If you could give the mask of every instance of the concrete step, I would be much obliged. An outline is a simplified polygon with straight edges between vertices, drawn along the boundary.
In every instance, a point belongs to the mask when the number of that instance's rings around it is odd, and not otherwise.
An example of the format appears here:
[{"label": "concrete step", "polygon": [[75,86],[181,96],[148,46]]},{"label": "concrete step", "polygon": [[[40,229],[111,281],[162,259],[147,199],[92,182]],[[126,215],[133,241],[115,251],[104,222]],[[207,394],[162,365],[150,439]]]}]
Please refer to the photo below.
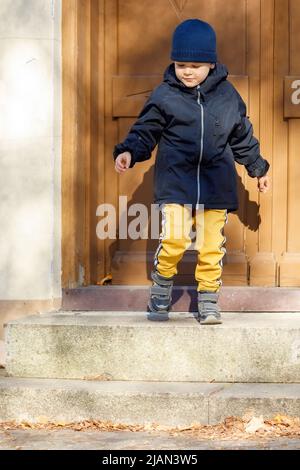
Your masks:
[{"label": "concrete step", "polygon": [[300,313],[223,313],[223,324],[212,326],[201,326],[192,313],[170,313],[170,322],[150,322],[145,313],[111,312],[96,312],[60,312],[33,316],[9,322],[6,326],[7,370],[11,376],[25,377],[89,379],[98,378],[119,381],[146,381],[219,382],[253,382],[292,383],[300,382]]},{"label": "concrete step", "polygon": [[172,426],[181,425],[189,425],[193,423],[212,424],[222,422],[227,416],[262,416],[267,419],[279,415],[299,416],[300,404],[300,384],[220,384],[169,382],[124,382],[45,379],[0,378],[0,421],[12,420],[34,422],[44,421],[59,422],[75,422],[94,419],[116,423],[137,424],[155,423]]}]

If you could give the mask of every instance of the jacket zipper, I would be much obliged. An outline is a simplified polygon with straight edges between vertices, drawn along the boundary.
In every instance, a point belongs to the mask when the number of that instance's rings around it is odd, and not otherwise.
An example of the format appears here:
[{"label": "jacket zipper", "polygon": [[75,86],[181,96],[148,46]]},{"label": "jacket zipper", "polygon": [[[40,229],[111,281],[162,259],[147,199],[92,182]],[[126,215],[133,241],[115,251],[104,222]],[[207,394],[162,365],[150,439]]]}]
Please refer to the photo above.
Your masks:
[{"label": "jacket zipper", "polygon": [[198,95],[197,102],[199,105],[201,109],[201,133],[200,148],[200,152],[198,164],[197,173],[197,201],[196,208],[197,210],[200,202],[200,166],[203,154],[203,150],[204,130],[204,111],[203,106],[200,99],[200,85],[197,86],[197,91]]}]

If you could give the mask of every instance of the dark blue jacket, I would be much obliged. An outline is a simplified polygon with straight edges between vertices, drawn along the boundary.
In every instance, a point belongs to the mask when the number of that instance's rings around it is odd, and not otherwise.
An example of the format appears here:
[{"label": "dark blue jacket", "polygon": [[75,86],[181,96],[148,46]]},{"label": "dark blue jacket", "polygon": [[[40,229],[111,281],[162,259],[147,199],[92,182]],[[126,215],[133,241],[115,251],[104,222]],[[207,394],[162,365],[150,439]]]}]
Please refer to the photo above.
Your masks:
[{"label": "dark blue jacket", "polygon": [[132,154],[131,168],[135,163],[149,159],[154,148],[158,144],[154,176],[154,203],[171,203],[190,204],[195,207],[199,204],[204,204],[204,208],[226,209],[230,212],[238,209],[236,162],[244,165],[250,177],[256,177],[266,175],[270,165],[260,154],[259,142],[253,135],[253,127],[246,114],[246,105],[234,87],[227,79],[228,71],[224,64],[217,63],[215,68],[211,70],[206,80],[196,87],[188,88],[176,77],[174,64],[170,64],[165,72],[163,82],[154,89],[144,106],[137,120],[130,130],[124,142],[116,145],[113,154],[114,158],[124,151],[128,151]]}]

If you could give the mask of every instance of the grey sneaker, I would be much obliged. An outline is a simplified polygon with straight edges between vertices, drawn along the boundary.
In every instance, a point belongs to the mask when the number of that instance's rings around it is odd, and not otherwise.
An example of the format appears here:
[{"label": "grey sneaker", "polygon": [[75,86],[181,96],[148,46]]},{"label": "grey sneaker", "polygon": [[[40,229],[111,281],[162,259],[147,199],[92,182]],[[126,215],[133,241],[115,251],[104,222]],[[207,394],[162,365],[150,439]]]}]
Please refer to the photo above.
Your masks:
[{"label": "grey sneaker", "polygon": [[162,276],[156,271],[151,271],[151,277],[153,281],[153,284],[150,289],[150,295],[148,305],[149,312],[148,319],[155,321],[164,321],[169,320],[168,313],[170,309],[172,298],[173,278],[166,278]]},{"label": "grey sneaker", "polygon": [[221,324],[222,322],[221,317],[220,310],[217,304],[219,295],[217,292],[199,291],[198,294],[198,316],[200,324],[206,325]]}]

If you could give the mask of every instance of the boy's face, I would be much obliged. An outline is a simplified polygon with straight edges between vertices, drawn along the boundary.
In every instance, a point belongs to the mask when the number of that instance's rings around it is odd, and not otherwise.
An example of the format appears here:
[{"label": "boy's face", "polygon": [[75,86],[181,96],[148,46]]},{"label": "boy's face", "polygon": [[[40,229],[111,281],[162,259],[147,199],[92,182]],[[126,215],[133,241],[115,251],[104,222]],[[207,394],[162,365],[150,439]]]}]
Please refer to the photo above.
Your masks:
[{"label": "boy's face", "polygon": [[208,77],[209,71],[215,67],[215,64],[210,63],[194,62],[174,62],[175,66],[175,72],[178,79],[182,82],[188,87],[194,87],[198,85],[204,81]]}]

